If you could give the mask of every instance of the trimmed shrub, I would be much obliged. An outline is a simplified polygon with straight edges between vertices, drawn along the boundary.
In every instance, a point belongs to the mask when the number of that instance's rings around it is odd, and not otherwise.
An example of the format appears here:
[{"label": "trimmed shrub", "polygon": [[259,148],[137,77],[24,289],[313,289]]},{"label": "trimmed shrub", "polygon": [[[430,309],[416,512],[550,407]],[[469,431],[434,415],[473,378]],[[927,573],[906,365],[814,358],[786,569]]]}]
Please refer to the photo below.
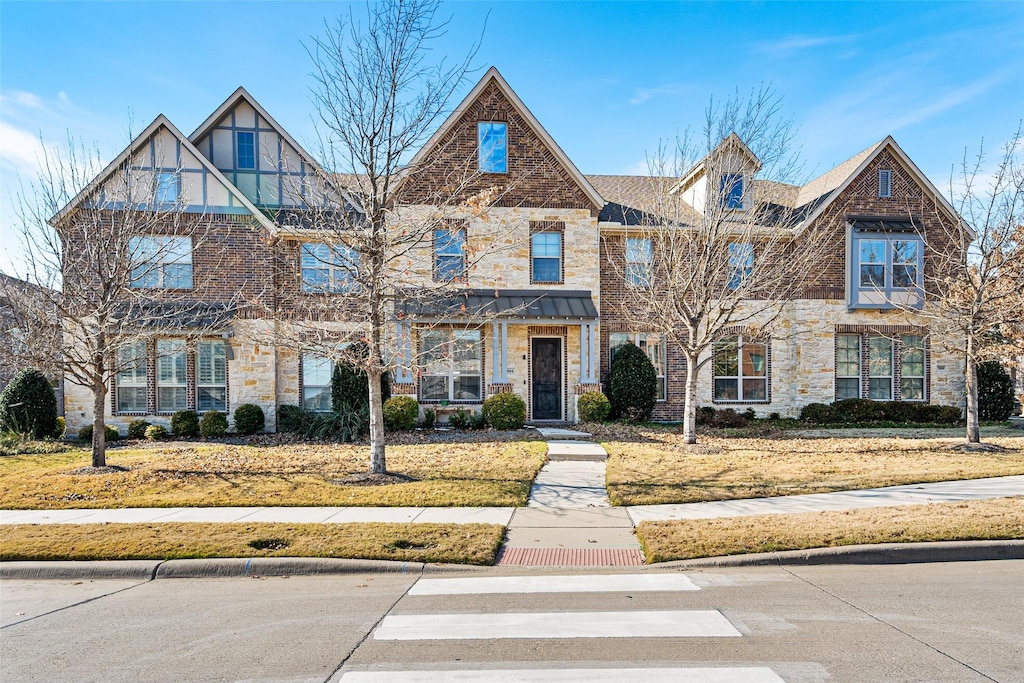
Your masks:
[{"label": "trimmed shrub", "polygon": [[708,406],[702,406],[697,408],[696,412],[695,423],[698,426],[713,426],[717,415],[717,411],[714,407]]},{"label": "trimmed shrub", "polygon": [[877,421],[884,421],[886,417],[885,402],[873,401],[869,399],[858,398],[854,399],[846,399],[834,402],[831,406],[831,413],[832,421],[839,423],[857,423]]},{"label": "trimmed shrub", "polygon": [[33,369],[25,369],[18,372],[0,394],[0,430],[4,430],[29,435],[36,439],[57,436],[57,407],[55,395],[49,380],[40,371]]},{"label": "trimmed shrub", "polygon": [[470,426],[471,414],[467,409],[459,408],[449,416],[447,424],[454,429],[465,430]]},{"label": "trimmed shrub", "polygon": [[55,436],[58,438],[63,438],[66,433],[66,422],[65,417],[61,416],[56,419],[56,432]]},{"label": "trimmed shrub", "polygon": [[513,393],[507,392],[494,395],[486,399],[483,403],[481,414],[487,424],[498,430],[509,430],[521,428],[525,422],[526,414],[526,405],[522,398]]},{"label": "trimmed shrub", "polygon": [[236,408],[233,414],[235,427],[238,432],[244,435],[251,435],[262,431],[265,426],[265,416],[261,407],[254,404],[249,403],[240,405]]},{"label": "trimmed shrub", "polygon": [[1013,382],[1011,377],[998,361],[989,361],[978,365],[977,370],[978,396],[978,408],[979,420],[996,422],[1005,421],[1012,415],[1014,406]]},{"label": "trimmed shrub", "polygon": [[182,437],[194,437],[200,435],[199,419],[197,413],[192,410],[182,410],[173,414],[170,421],[171,427],[171,431],[175,436]]},{"label": "trimmed shrub", "polygon": [[815,424],[826,424],[832,422],[832,411],[830,406],[820,403],[811,403],[804,406],[801,410],[799,420]]},{"label": "trimmed shrub", "polygon": [[415,427],[419,412],[419,403],[411,396],[402,395],[389,398],[383,405],[383,415],[385,428],[392,431],[409,430]]},{"label": "trimmed shrub", "polygon": [[488,428],[488,422],[482,411],[477,412],[473,412],[470,417],[469,428],[473,430],[482,430]]},{"label": "trimmed shrub", "polygon": [[611,366],[607,393],[611,406],[611,417],[616,418],[622,417],[635,422],[645,421],[649,419],[657,398],[657,374],[646,353],[633,344],[628,343],[618,348]]},{"label": "trimmed shrub", "polygon": [[166,439],[169,435],[168,431],[163,425],[150,425],[145,430],[145,438],[152,441],[156,441]]},{"label": "trimmed shrub", "polygon": [[[118,440],[120,437],[120,433],[116,427],[105,423],[104,427],[106,443]],[[87,442],[92,442],[93,426],[91,423],[80,428],[78,434],[78,439]]]},{"label": "trimmed shrub", "polygon": [[[331,387],[331,395],[332,409],[337,412],[353,411],[358,412],[369,405],[369,390],[366,373],[362,370],[348,363],[337,363],[332,374]],[[369,353],[368,345],[363,342],[354,342],[347,350],[350,355],[357,358],[367,358]],[[390,399],[390,373],[384,373],[381,378],[381,385],[382,403]]]},{"label": "trimmed shrub", "polygon": [[127,435],[129,439],[141,439],[145,438],[147,428],[152,424],[144,420],[139,419],[133,420],[128,424]]},{"label": "trimmed shrub", "polygon": [[300,406],[296,405],[285,404],[278,407],[277,411],[278,427],[278,431],[292,433],[301,431],[304,410]]},{"label": "trimmed shrub", "polygon": [[214,437],[221,437],[227,432],[228,422],[226,415],[218,411],[209,411],[204,413],[200,421],[199,427],[200,433],[203,437],[209,438]]},{"label": "trimmed shrub", "polygon": [[432,408],[425,408],[423,416],[423,427],[428,429],[433,427],[435,423],[436,419],[436,411]]},{"label": "trimmed shrub", "polygon": [[956,424],[963,421],[963,412],[961,408],[957,406],[929,406],[938,409],[934,421],[938,423],[947,424]]},{"label": "trimmed shrub", "polygon": [[713,422],[711,426],[718,428],[742,428],[748,426],[748,420],[742,415],[738,413],[732,408],[717,409]]},{"label": "trimmed shrub", "polygon": [[609,400],[602,392],[586,392],[579,396],[577,404],[577,417],[580,422],[603,422],[608,419],[611,411],[611,405]]}]

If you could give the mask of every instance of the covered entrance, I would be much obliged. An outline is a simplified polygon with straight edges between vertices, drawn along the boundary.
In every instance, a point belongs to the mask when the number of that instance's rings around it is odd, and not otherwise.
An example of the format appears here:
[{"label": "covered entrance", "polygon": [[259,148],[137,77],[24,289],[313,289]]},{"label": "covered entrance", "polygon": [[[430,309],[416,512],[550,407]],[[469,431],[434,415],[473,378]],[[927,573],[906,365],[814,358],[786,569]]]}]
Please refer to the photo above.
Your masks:
[{"label": "covered entrance", "polygon": [[562,391],[563,378],[562,357],[562,339],[554,337],[533,337],[531,341],[532,410],[533,420],[563,420]]}]

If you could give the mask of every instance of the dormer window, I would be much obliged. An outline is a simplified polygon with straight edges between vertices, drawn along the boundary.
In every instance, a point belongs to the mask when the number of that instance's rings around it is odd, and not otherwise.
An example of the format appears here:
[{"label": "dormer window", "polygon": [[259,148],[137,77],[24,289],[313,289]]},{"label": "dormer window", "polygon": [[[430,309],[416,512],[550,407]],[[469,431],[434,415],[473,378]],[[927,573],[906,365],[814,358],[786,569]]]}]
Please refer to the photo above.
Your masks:
[{"label": "dormer window", "polygon": [[729,173],[721,176],[720,190],[723,208],[731,210],[743,209],[743,178],[742,174]]},{"label": "dormer window", "polygon": [[478,122],[478,162],[480,173],[507,173],[507,124],[499,122]]},{"label": "dormer window", "polygon": [[236,168],[241,169],[255,169],[256,165],[255,160],[255,133],[252,131],[236,131]]},{"label": "dormer window", "polygon": [[879,169],[878,174],[878,196],[881,198],[887,198],[891,197],[891,169]]}]

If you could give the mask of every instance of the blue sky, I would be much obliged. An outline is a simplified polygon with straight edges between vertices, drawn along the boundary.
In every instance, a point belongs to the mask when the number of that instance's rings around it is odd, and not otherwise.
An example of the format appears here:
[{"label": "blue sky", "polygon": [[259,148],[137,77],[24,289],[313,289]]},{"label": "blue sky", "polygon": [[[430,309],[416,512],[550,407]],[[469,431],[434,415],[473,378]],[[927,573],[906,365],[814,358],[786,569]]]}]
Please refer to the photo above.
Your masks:
[{"label": "blue sky", "polygon": [[[994,147],[1010,136],[1024,113],[1024,2],[908,3],[895,2],[793,3],[765,2],[621,3],[448,2],[441,10],[453,19],[437,51],[458,57],[484,32],[476,62],[481,71],[494,64],[583,173],[640,173],[647,153],[688,126],[699,125],[707,99],[772,83],[797,126],[807,173],[819,174],[890,133],[940,188],[947,186],[950,167],[983,138]],[[96,141],[108,160],[126,146],[128,129],[138,132],[162,112],[187,135],[239,85],[244,85],[301,143],[312,139],[309,60],[303,44],[350,5],[336,2],[29,2],[1,0],[0,9],[0,200],[3,212],[2,247],[11,247],[9,192],[17,173],[31,176],[38,137],[57,143],[69,132],[89,143]]]}]

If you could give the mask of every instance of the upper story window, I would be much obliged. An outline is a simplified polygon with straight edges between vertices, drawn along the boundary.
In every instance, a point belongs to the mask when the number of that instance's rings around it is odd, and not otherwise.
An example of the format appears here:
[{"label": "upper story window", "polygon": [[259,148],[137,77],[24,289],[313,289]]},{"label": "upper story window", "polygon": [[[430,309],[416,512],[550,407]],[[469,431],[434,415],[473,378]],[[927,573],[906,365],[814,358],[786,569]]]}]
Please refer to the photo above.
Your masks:
[{"label": "upper story window", "polygon": [[157,203],[170,204],[177,202],[179,197],[179,189],[180,177],[178,173],[174,172],[157,172],[156,177],[155,200]]},{"label": "upper story window", "polygon": [[730,243],[728,247],[728,271],[727,288],[731,290],[738,289],[744,280],[751,275],[754,263],[754,254],[753,245],[748,243]]},{"label": "upper story window", "polygon": [[480,171],[486,173],[507,173],[507,124],[499,122],[478,122],[478,163]]},{"label": "upper story window", "polygon": [[562,234],[558,232],[536,232],[531,237],[531,282],[536,283],[561,283],[562,243]]},{"label": "upper story window", "polygon": [[420,400],[431,401],[480,401],[482,397],[482,351],[481,334],[479,330],[435,329],[421,332],[420,339],[422,347]]},{"label": "upper story window", "polygon": [[732,210],[743,209],[743,174],[728,173],[730,174],[722,174],[720,181],[720,194],[723,208]]},{"label": "upper story window", "polygon": [[332,246],[321,243],[303,243],[301,247],[302,291],[309,293],[341,293],[355,291],[358,287],[356,279],[359,268],[359,252],[344,245]]},{"label": "upper story window", "polygon": [[619,349],[629,343],[633,343],[647,354],[655,370],[657,378],[657,401],[666,401],[667,384],[667,345],[665,339],[661,335],[652,333],[630,333],[614,332],[609,335],[610,362],[613,361]]},{"label": "upper story window", "polygon": [[464,281],[467,277],[465,256],[466,236],[465,228],[439,228],[434,231],[434,280],[440,282]]},{"label": "upper story window", "polygon": [[129,248],[132,266],[129,285],[133,288],[148,289],[191,289],[193,284],[192,271],[192,241],[186,237],[142,236],[129,239]]},{"label": "upper story window", "polygon": [[236,131],[236,169],[256,169],[255,141],[255,131]]},{"label": "upper story window", "polygon": [[878,196],[881,198],[887,198],[891,197],[892,177],[892,173],[890,169],[878,169]]},{"label": "upper story window", "polygon": [[650,287],[653,262],[653,247],[651,238],[626,238],[626,247],[625,251],[626,267],[625,279],[628,286],[638,288],[645,288]]},{"label": "upper story window", "polygon": [[768,400],[767,390],[768,380],[767,343],[753,339],[747,339],[741,336],[730,336],[722,339],[714,344],[714,401],[763,402]]},{"label": "upper story window", "polygon": [[852,240],[852,258],[851,307],[868,307],[883,308],[901,305],[919,306],[922,302],[923,241],[916,234],[908,232],[854,232]]}]

